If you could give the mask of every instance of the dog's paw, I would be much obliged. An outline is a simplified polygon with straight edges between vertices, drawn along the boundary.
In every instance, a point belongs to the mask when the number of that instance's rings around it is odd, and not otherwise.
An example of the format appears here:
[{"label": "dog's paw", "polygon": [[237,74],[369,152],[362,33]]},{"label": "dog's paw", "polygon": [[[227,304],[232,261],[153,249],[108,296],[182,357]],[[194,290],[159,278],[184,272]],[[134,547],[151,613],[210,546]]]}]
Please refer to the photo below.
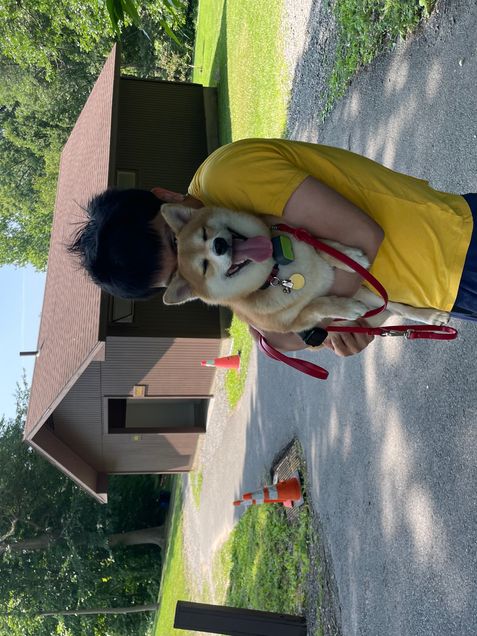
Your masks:
[{"label": "dog's paw", "polygon": [[[368,258],[361,249],[357,248],[347,248],[343,251],[347,256],[355,261],[364,268],[368,270],[370,263]],[[346,267],[350,271],[355,271],[350,268]]]},{"label": "dog's paw", "polygon": [[449,321],[450,315],[448,312],[435,310],[430,316],[428,320],[429,324],[440,326],[446,325]]},{"label": "dog's paw", "polygon": [[340,303],[339,311],[339,315],[334,316],[337,318],[341,318],[349,320],[355,320],[363,316],[369,309],[364,304],[359,301],[352,299],[343,299],[344,303]]}]

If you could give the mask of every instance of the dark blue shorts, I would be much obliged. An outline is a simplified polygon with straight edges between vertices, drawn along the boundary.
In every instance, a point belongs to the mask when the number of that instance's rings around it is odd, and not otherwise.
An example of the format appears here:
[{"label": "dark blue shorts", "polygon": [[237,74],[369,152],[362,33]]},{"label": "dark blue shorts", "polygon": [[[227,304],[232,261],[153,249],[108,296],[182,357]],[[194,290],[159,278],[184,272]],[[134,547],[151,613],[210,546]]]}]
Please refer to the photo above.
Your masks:
[{"label": "dark blue shorts", "polygon": [[467,202],[472,212],[474,224],[472,234],[456,299],[453,307],[451,311],[451,315],[456,318],[477,321],[477,231],[476,227],[477,223],[477,194],[472,193],[463,195]]}]

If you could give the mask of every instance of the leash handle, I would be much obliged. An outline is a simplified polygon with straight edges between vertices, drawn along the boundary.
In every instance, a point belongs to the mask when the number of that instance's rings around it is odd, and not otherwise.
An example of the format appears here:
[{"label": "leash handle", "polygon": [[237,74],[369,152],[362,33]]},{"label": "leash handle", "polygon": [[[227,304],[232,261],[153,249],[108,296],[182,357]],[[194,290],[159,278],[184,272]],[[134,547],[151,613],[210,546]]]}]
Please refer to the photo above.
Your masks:
[{"label": "leash handle", "polygon": [[[458,334],[457,329],[447,326],[442,326],[436,327],[432,325],[413,325],[411,326],[401,325],[396,326],[378,327],[369,327],[329,326],[327,332],[340,332],[365,333],[369,335],[380,336],[403,336],[410,340],[419,339],[454,340]],[[274,360],[282,362],[295,369],[301,372],[317,379],[326,380],[329,374],[327,370],[320,366],[303,359],[297,358],[291,358],[281,353],[270,344],[262,334],[252,327],[251,328],[255,334],[258,347],[261,351]]]},{"label": "leash handle", "polygon": [[423,324],[417,324],[415,325],[402,325],[379,327],[341,326],[330,325],[327,329],[328,332],[345,333],[364,333],[375,336],[403,336],[411,340],[420,339],[453,340],[457,337],[458,333],[455,328],[448,326],[438,326]]}]

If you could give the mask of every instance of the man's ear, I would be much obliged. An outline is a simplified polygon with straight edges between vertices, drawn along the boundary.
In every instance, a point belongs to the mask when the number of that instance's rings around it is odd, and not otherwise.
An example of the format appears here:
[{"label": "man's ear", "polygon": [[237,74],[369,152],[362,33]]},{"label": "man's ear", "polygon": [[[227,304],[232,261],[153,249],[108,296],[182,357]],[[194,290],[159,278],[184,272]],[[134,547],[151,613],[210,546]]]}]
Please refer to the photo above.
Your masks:
[{"label": "man's ear", "polygon": [[186,195],[182,194],[160,187],[152,188],[151,192],[160,199],[164,202],[171,203],[181,203],[185,199]]},{"label": "man's ear", "polygon": [[184,226],[189,222],[191,216],[194,212],[194,208],[189,208],[182,205],[172,204],[162,204],[160,211],[167,223],[172,229],[176,235],[181,231]]},{"label": "man's ear", "polygon": [[173,276],[163,296],[163,300],[164,304],[169,305],[182,304],[189,301],[196,300],[197,297],[193,293],[189,283],[177,272]]}]

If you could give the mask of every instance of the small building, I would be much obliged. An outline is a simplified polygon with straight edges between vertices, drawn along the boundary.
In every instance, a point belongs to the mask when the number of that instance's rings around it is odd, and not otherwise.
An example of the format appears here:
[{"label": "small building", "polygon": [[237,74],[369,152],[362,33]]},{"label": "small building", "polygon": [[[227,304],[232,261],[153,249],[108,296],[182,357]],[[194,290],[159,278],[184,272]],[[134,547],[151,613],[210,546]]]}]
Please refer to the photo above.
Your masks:
[{"label": "small building", "polygon": [[221,310],[196,302],[183,307],[166,307],[160,294],[148,301],[134,302],[112,297],[95,286],[65,249],[85,215],[82,208],[91,196],[112,185],[147,188],[157,185],[184,192],[193,173],[214,146],[213,90],[194,84],[123,78],[119,72],[119,52],[114,47],[62,152],[38,345],[24,438],[29,444],[100,502],[107,502],[107,476],[111,474],[186,472],[191,469],[199,437],[205,432],[208,401],[212,395],[214,369],[201,368],[200,359],[217,357],[228,315]]}]

